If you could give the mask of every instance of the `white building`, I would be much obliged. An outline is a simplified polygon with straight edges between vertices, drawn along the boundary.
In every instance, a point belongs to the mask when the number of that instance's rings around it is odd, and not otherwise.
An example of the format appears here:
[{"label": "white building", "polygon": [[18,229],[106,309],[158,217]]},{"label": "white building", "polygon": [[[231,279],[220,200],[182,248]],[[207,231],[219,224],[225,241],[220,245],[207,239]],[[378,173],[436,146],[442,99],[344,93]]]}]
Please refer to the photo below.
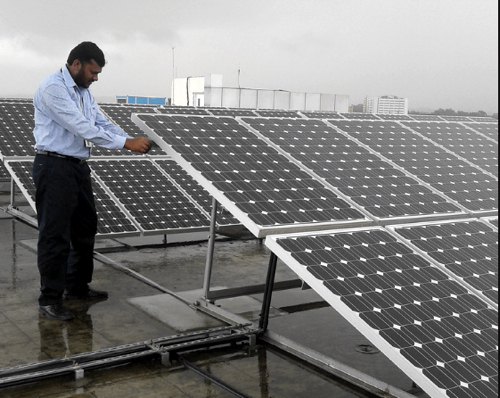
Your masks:
[{"label": "white building", "polygon": [[381,114],[408,114],[408,98],[400,98],[396,96],[382,96],[380,97],[366,97],[364,104],[364,113]]},{"label": "white building", "polygon": [[177,106],[219,107],[232,108],[261,109],[273,109],[307,111],[335,111],[341,113],[349,111],[349,96],[343,95],[312,93],[302,93],[279,90],[244,88],[222,87],[222,75],[212,74],[205,77],[176,78],[172,85],[172,105]]}]

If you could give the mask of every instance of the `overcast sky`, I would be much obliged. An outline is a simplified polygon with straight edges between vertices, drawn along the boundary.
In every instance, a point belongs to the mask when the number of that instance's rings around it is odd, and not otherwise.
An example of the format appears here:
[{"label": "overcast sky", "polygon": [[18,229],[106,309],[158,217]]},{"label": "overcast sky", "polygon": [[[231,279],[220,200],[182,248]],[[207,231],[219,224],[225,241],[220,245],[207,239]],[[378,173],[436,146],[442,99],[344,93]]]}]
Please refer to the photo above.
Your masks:
[{"label": "overcast sky", "polygon": [[92,90],[98,101],[114,100],[114,95],[137,95],[170,97],[174,53],[176,77],[202,76],[212,73],[223,74],[223,86],[237,87],[240,68],[240,87],[280,89],[292,91],[350,95],[351,104],[361,103],[366,96],[395,95],[409,98],[410,110],[451,108],[456,110],[498,112],[498,0],[195,0],[0,0],[0,97],[32,96],[41,80],[64,64],[70,50],[81,41],[89,40],[97,43],[105,53],[108,63]]}]

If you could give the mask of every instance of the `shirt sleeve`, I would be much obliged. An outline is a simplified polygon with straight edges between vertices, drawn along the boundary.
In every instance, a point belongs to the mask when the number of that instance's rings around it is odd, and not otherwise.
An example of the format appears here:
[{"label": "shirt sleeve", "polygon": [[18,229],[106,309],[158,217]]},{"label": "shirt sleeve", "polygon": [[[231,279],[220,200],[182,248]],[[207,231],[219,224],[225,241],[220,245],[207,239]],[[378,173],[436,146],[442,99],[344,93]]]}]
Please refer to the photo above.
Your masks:
[{"label": "shirt sleeve", "polygon": [[120,149],[124,147],[127,137],[120,134],[116,134],[97,125],[93,125],[91,121],[84,116],[73,99],[71,97],[67,89],[56,84],[51,84],[42,92],[43,111],[55,122],[61,126],[70,133],[83,139],[88,140],[99,146],[110,149]]},{"label": "shirt sleeve", "polygon": [[132,138],[119,127],[114,124],[107,119],[101,111],[95,102],[93,102],[92,107],[96,113],[96,126],[97,126],[113,134],[130,139]]}]

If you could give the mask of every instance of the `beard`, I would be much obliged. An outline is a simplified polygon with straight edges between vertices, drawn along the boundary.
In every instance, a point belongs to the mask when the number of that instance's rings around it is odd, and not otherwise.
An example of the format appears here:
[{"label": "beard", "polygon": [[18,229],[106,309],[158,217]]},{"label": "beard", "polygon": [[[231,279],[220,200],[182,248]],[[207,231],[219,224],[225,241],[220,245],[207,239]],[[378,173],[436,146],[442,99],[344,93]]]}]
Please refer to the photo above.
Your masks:
[{"label": "beard", "polygon": [[75,83],[79,86],[77,87],[85,88],[89,88],[91,82],[90,82],[85,79],[84,70],[83,66],[82,66],[74,78]]}]

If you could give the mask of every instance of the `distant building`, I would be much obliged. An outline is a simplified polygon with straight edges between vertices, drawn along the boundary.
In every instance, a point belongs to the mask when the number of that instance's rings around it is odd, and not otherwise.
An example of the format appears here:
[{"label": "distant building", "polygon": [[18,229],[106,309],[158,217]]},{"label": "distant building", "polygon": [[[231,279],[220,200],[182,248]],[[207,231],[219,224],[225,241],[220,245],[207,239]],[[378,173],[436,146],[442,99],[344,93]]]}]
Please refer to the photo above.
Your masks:
[{"label": "distant building", "polygon": [[280,90],[246,88],[234,87],[222,87],[222,75],[212,74],[205,77],[198,77],[176,78],[172,85],[172,105],[179,106],[213,107],[256,109],[274,109],[306,111],[325,111],[348,112],[349,102],[349,96],[343,95],[312,93],[303,93]]},{"label": "distant building", "polygon": [[127,95],[125,96],[116,96],[117,103],[131,104],[142,105],[167,105],[167,101],[165,97],[153,97],[135,96],[131,96]]},{"label": "distant building", "polygon": [[366,97],[364,104],[364,113],[381,114],[389,114],[404,115],[408,114],[408,98],[400,98],[396,96],[382,96],[380,97]]}]

